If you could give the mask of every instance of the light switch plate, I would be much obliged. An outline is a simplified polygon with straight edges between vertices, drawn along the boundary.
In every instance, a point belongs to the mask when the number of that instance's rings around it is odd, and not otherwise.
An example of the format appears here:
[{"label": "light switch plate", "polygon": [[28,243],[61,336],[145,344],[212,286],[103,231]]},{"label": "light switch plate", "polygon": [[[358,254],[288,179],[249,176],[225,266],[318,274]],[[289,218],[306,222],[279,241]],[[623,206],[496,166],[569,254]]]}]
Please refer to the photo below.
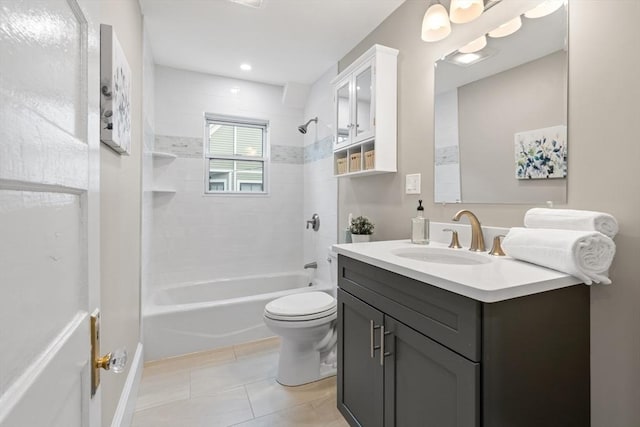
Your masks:
[{"label": "light switch plate", "polygon": [[416,174],[406,174],[406,184],[405,186],[406,190],[406,194],[421,194],[421,174],[420,173]]}]

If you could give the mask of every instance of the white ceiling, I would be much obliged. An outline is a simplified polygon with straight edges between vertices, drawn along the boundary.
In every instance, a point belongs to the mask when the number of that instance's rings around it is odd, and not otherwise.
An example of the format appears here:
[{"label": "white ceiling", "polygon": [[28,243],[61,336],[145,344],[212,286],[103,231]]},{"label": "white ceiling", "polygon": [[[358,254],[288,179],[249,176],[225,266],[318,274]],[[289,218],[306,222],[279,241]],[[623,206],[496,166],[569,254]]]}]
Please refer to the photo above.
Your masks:
[{"label": "white ceiling", "polygon": [[[400,5],[405,0],[265,0],[260,9],[243,6],[226,0],[140,0],[154,57],[157,64],[212,74],[281,85],[291,82],[308,84],[312,83],[347,53]],[[240,70],[240,63],[251,63],[253,69],[248,72]]]}]

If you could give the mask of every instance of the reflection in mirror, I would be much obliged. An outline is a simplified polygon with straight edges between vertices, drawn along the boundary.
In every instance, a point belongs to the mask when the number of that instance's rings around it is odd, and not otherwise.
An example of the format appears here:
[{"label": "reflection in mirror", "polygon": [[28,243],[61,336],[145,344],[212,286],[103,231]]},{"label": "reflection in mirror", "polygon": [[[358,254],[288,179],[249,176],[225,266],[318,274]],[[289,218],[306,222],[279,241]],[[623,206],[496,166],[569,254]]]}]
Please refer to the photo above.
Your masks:
[{"label": "reflection in mirror", "polygon": [[521,17],[521,26],[505,37],[488,37],[486,46],[475,52],[462,48],[467,54],[457,50],[437,61],[435,72],[435,152],[434,201],[442,203],[519,203],[566,202],[567,50],[567,8],[563,6],[552,14],[536,19]]},{"label": "reflection in mirror", "polygon": [[337,107],[337,138],[336,145],[348,143],[347,142],[349,134],[350,122],[349,99],[349,83],[345,81],[344,85],[339,88],[337,94],[338,98]]},{"label": "reflection in mirror", "polygon": [[363,72],[359,73],[356,77],[356,134],[359,135],[368,131],[371,129],[371,97],[372,71],[371,67],[367,67]]}]

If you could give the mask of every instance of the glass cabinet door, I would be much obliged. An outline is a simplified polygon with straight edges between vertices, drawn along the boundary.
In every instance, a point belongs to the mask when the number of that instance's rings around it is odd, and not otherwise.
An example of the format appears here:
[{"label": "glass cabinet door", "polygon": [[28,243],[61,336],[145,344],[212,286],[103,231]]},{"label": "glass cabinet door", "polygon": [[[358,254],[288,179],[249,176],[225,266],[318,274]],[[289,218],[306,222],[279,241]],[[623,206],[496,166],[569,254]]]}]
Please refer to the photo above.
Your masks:
[{"label": "glass cabinet door", "polygon": [[349,145],[350,141],[350,131],[353,126],[351,120],[350,97],[350,90],[349,80],[345,80],[338,88],[336,95],[336,110],[337,118],[336,123],[337,123],[335,143],[336,147]]},{"label": "glass cabinet door", "polygon": [[355,74],[355,86],[354,90],[355,96],[355,128],[354,139],[357,141],[366,139],[373,136],[373,118],[374,114],[373,109],[373,90],[372,83],[373,81],[372,64],[368,64]]}]

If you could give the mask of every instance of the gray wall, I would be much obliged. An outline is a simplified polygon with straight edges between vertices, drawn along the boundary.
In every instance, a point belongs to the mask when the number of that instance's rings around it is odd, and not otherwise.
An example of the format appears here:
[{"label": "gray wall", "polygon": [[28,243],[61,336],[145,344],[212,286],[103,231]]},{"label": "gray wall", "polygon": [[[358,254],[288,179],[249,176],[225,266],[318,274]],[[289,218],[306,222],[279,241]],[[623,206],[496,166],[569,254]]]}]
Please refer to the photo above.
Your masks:
[{"label": "gray wall", "polygon": [[[120,156],[102,143],[101,148],[101,303],[101,346],[103,353],[125,346],[132,361],[140,336],[140,286],[141,186],[142,120],[141,114],[142,94],[142,20],[138,0],[101,1],[101,23],[112,25],[122,47],[132,72],[132,131],[131,152],[129,156]],[[131,363],[128,363],[126,371],[119,375],[108,373],[101,375],[102,401],[102,425],[107,427],[111,424]]]},{"label": "gray wall", "polygon": [[566,202],[566,179],[532,180],[520,180],[515,178],[514,133],[566,124],[565,96],[566,90],[566,51],[560,51],[519,66],[465,85],[458,89],[459,133],[459,143],[462,201],[469,203],[500,202],[539,203],[547,201]]},{"label": "gray wall", "polygon": [[[636,0],[572,0],[570,12],[569,95],[569,151],[568,208],[608,211],[617,217],[621,231],[615,240],[618,250],[611,272],[613,284],[609,286],[594,285],[591,290],[592,427],[626,427],[637,425],[640,418],[640,293],[640,219],[640,180],[635,175],[640,157],[638,103],[640,99],[640,83],[636,75],[640,65],[640,57],[635,53],[640,36],[640,3]],[[418,197],[426,200],[426,215],[434,220],[448,221],[459,208],[471,208],[485,225],[521,226],[524,212],[532,205],[435,205],[433,199],[433,60],[495,27],[507,18],[527,10],[531,2],[502,2],[470,24],[456,26],[450,37],[442,42],[429,44],[420,41],[420,25],[428,2],[409,0],[340,61],[339,68],[343,69],[374,43],[380,43],[400,50],[398,65],[398,173],[339,180],[339,230],[344,229],[348,212],[369,215],[376,224],[375,240],[409,238],[409,219],[414,215]],[[422,196],[404,195],[404,174],[422,172]],[[597,31],[604,23],[611,26],[611,31]]]}]

